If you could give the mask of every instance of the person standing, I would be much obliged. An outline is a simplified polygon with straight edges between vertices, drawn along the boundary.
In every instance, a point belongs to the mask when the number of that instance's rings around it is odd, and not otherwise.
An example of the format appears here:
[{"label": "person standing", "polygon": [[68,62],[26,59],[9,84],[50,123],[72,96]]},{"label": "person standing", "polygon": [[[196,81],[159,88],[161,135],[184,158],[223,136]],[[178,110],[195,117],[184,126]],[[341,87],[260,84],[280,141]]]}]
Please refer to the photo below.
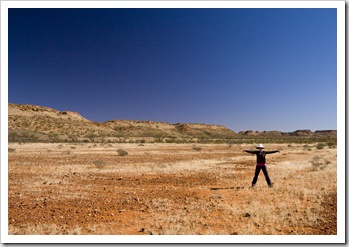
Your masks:
[{"label": "person standing", "polygon": [[256,154],[257,158],[257,162],[255,170],[255,174],[253,179],[252,182],[252,188],[256,185],[260,171],[261,170],[262,170],[265,177],[267,183],[270,188],[274,187],[273,186],[273,183],[272,183],[268,174],[268,172],[266,164],[266,154],[270,154],[280,152],[279,150],[267,151],[263,150],[264,148],[265,147],[261,144],[260,144],[255,148],[258,150],[244,150],[245,152],[253,154]]}]

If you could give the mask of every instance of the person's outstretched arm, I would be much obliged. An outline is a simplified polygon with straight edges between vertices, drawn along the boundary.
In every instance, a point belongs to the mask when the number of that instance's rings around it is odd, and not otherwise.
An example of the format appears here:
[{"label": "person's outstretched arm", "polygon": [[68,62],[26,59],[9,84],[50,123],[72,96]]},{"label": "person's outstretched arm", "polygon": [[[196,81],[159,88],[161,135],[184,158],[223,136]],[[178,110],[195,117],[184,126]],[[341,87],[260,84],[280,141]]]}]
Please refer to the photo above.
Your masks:
[{"label": "person's outstretched arm", "polygon": [[251,153],[251,154],[255,154],[256,151],[254,150],[244,150],[244,152]]},{"label": "person's outstretched arm", "polygon": [[265,151],[266,154],[270,154],[280,152],[279,150],[275,150],[271,151]]}]

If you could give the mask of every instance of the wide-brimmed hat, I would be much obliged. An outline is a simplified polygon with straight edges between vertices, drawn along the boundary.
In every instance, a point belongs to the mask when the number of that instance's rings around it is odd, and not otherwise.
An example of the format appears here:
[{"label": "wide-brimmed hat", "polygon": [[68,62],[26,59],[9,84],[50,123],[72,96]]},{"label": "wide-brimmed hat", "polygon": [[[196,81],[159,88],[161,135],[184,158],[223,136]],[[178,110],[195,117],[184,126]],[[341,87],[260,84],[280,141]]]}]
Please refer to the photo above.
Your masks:
[{"label": "wide-brimmed hat", "polygon": [[264,148],[263,144],[259,144],[255,147],[258,149],[264,149]]}]

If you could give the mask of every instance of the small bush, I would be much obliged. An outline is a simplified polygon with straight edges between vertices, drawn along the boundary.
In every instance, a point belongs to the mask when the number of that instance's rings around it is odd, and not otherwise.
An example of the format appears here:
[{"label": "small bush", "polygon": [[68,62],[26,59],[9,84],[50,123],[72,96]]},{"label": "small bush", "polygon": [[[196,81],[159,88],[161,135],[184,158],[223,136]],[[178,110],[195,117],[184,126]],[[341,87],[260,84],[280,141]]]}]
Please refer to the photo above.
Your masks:
[{"label": "small bush", "polygon": [[15,152],[17,150],[13,148],[8,148],[8,152]]},{"label": "small bush", "polygon": [[322,149],[327,145],[324,143],[318,143],[316,146],[317,149]]},{"label": "small bush", "polygon": [[128,152],[122,149],[118,149],[117,152],[119,156],[124,156],[128,155]]},{"label": "small bush", "polygon": [[194,145],[193,150],[197,151],[201,151],[203,149],[200,147],[195,146]]},{"label": "small bush", "polygon": [[331,162],[326,160],[327,161],[323,160],[322,160],[320,156],[314,156],[312,160],[311,161],[312,166],[312,170],[316,171],[318,170],[322,170],[326,168]]},{"label": "small bush", "polygon": [[105,161],[101,160],[94,160],[93,163],[96,167],[100,169],[105,167],[106,163]]},{"label": "small bush", "polygon": [[312,150],[312,146],[311,146],[307,144],[306,144],[302,146],[304,147],[303,148],[306,150],[311,151]]},{"label": "small bush", "polygon": [[329,148],[336,148],[337,144],[335,141],[330,141],[325,144],[327,144]]}]

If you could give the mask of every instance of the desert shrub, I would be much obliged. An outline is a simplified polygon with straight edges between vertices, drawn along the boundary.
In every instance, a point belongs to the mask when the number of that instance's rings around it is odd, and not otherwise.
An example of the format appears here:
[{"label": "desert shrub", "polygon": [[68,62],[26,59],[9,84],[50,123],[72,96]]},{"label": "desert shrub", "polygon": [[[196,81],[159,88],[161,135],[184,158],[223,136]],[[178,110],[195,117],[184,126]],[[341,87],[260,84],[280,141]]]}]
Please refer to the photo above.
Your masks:
[{"label": "desert shrub", "polygon": [[10,132],[8,135],[8,141],[11,142],[26,142],[24,143],[31,142],[35,142],[39,139],[38,136],[35,135],[35,133],[28,131],[24,131],[19,133],[14,132]]},{"label": "desert shrub", "polygon": [[52,132],[48,134],[49,141],[50,139],[53,143],[54,142],[58,141],[59,137],[59,134],[57,133]]},{"label": "desert shrub", "polygon": [[311,151],[312,150],[312,146],[311,146],[307,144],[306,144],[302,146],[304,147],[303,148],[306,150]]},{"label": "desert shrub", "polygon": [[318,143],[316,146],[317,149],[322,149],[327,145],[324,143]]},{"label": "desert shrub", "polygon": [[166,141],[164,142],[169,143],[175,143],[176,141],[176,139],[174,138],[169,138],[164,140]]},{"label": "desert shrub", "polygon": [[322,170],[326,168],[331,162],[327,160],[323,160],[320,156],[314,156],[310,162],[312,166],[312,170],[316,171],[318,170]]},{"label": "desert shrub", "polygon": [[17,150],[13,148],[8,148],[8,152],[15,152]]},{"label": "desert shrub", "polygon": [[128,155],[128,152],[122,149],[118,149],[117,152],[119,156],[124,156]]},{"label": "desert shrub", "polygon": [[96,167],[100,169],[104,167],[105,167],[106,163],[105,161],[101,160],[94,160],[93,163]]},{"label": "desert shrub", "polygon": [[197,151],[201,151],[203,149],[200,147],[195,146],[194,145],[193,150]]},{"label": "desert shrub", "polygon": [[336,141],[330,141],[326,143],[329,148],[336,148],[337,144]]}]

